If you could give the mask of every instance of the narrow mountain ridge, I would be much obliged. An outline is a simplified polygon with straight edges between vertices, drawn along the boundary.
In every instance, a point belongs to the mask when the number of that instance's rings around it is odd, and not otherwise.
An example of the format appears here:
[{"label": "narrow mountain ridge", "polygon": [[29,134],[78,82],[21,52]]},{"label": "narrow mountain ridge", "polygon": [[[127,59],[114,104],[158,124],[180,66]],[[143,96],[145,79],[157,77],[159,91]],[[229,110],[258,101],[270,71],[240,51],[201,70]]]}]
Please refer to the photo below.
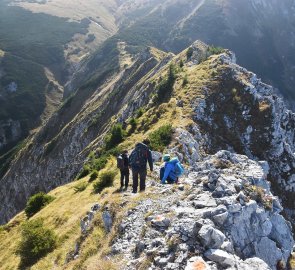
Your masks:
[{"label": "narrow mountain ridge", "polygon": [[[111,68],[103,63],[96,67],[100,73],[89,74],[86,81],[34,137],[18,155],[11,167],[1,181],[0,190],[0,222],[5,223],[24,208],[27,200],[32,194],[41,191],[51,192],[56,199],[30,219],[43,218],[46,225],[60,233],[60,242],[55,250],[39,260],[31,269],[121,269],[192,269],[197,264],[210,269],[276,269],[277,264],[285,264],[292,258],[293,240],[291,224],[283,218],[282,213],[291,220],[294,209],[292,186],[294,131],[294,114],[285,107],[281,99],[273,95],[273,89],[259,80],[256,75],[237,65],[234,53],[196,41],[189,48],[177,55],[165,53],[154,48],[148,48],[136,56],[129,55],[128,44],[116,44],[115,50],[119,50],[116,66]],[[135,143],[158,132],[164,126],[169,126],[173,132],[171,142],[159,149],[177,156],[186,167],[187,174],[183,177],[181,186],[163,186],[158,184],[158,173],[150,174],[147,194],[133,195],[116,191],[118,184],[117,176],[114,186],[95,193],[90,178],[90,171],[85,170],[85,166],[98,161],[107,151],[111,151],[98,175],[114,170],[114,153],[124,148],[131,150]],[[25,220],[25,213],[21,213],[1,228],[0,235],[6,248],[0,257],[9,257],[8,265],[19,265],[20,259],[13,251],[21,232],[21,225]],[[110,131],[119,123],[124,131],[123,139],[116,144],[119,148],[109,147]],[[161,153],[153,152],[155,171],[159,170]],[[98,60],[96,55],[91,61],[94,67]],[[90,207],[98,204],[95,211]],[[78,173],[81,179],[76,181]]]}]

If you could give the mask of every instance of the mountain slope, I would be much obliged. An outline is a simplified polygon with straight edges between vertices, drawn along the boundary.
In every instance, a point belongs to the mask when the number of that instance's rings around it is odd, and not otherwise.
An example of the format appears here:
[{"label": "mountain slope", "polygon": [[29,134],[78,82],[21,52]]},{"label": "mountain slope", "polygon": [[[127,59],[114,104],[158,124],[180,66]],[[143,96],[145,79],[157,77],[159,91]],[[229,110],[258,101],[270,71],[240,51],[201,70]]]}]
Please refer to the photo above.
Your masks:
[{"label": "mountain slope", "polygon": [[[119,176],[115,177],[114,187],[110,187],[97,194],[93,190],[93,185],[89,183],[90,175],[50,192],[56,199],[30,219],[43,218],[45,226],[54,230],[59,236],[59,242],[55,250],[39,260],[31,269],[146,269],[150,266],[155,269],[183,269],[187,266],[201,265],[217,269],[232,267],[240,269],[276,269],[277,263],[288,261],[294,243],[290,224],[280,214],[283,209],[278,198],[272,194],[267,177],[272,180],[272,192],[283,195],[276,189],[277,179],[286,179],[284,174],[286,166],[272,163],[272,153],[277,145],[269,137],[283,145],[292,147],[293,129],[283,133],[278,122],[281,116],[292,124],[286,115],[293,116],[276,97],[270,94],[271,87],[260,82],[254,74],[235,64],[234,54],[229,51],[221,51],[196,41],[190,48],[176,56],[150,48],[126,69],[118,69],[86,97],[82,106],[74,106],[82,97],[78,91],[66,109],[61,109],[57,118],[52,118],[47,127],[51,132],[44,135],[45,127],[15,162],[1,184],[1,198],[6,197],[1,203],[1,216],[7,219],[23,207],[26,197],[40,189],[48,190],[73,180],[84,161],[88,165],[100,159],[111,123],[127,121],[126,137],[119,147],[131,150],[136,142],[170,123],[173,128],[172,141],[164,150],[179,157],[185,165],[188,173],[182,179],[183,185],[178,186],[157,184],[160,162],[155,165],[155,173],[149,175],[147,193],[134,194],[118,192]],[[0,239],[5,248],[0,251],[0,258],[5,258],[4,269],[15,268],[21,260],[14,252],[20,237],[21,227],[25,220],[25,213],[21,213],[0,229]],[[110,155],[105,168],[98,173],[114,171],[115,158]],[[161,92],[169,77],[176,78],[172,88],[165,88],[166,92]],[[246,153],[249,157],[235,154],[224,150],[210,156],[221,148]],[[68,121],[64,128],[53,128],[62,118]],[[268,156],[260,155],[256,143],[261,144]],[[161,153],[153,152],[155,161],[161,161]],[[135,117],[137,125],[132,129],[130,117]],[[266,158],[270,164],[249,159]],[[119,62],[126,59],[126,52],[121,52]],[[235,122],[238,128],[234,130],[229,126]],[[218,104],[227,109],[220,113]],[[244,129],[250,131],[249,124],[253,130],[246,135]],[[70,118],[71,114],[76,115],[75,109],[79,110],[77,116]],[[264,119],[264,127],[257,121]],[[127,47],[117,44],[120,50]],[[90,208],[98,203],[98,209]],[[260,135],[266,143],[262,145]],[[98,114],[104,107],[105,113]]]},{"label": "mountain slope", "polygon": [[[200,125],[201,131],[205,133],[208,143],[203,146],[205,152],[212,152],[222,148],[231,149],[249,156],[266,159],[271,165],[271,178],[276,191],[287,204],[292,193],[288,183],[292,183],[292,161],[293,133],[292,124],[293,114],[285,108],[279,99],[272,97],[271,88],[261,83],[254,75],[239,67],[226,55],[222,55],[218,58],[211,57],[209,61],[196,65],[205,59],[206,52],[211,49],[206,46],[198,43],[191,48],[195,52],[188,60],[185,51],[174,61],[187,61],[187,67],[179,73],[173,94],[175,98],[185,104],[181,112],[183,120],[174,122],[182,125],[181,121],[188,124],[194,120]],[[39,190],[47,191],[63,183],[70,181],[79,170],[90,150],[102,145],[104,136],[110,125],[109,121],[115,117],[119,117],[120,121],[126,121],[139,108],[146,105],[149,100],[157,91],[159,82],[166,75],[159,75],[159,69],[168,62],[171,56],[152,50],[145,53],[127,69],[108,77],[102,72],[102,77],[96,78],[95,83],[101,86],[96,89],[92,83],[80,89],[48,123],[33,140],[14,163],[10,170],[2,180],[1,191],[6,207],[1,209],[2,222],[8,219],[24,206],[26,199],[33,193]],[[226,103],[221,113],[214,103],[216,93],[220,104]],[[149,129],[149,123],[158,122],[154,118],[151,109],[149,119],[143,129]],[[240,129],[232,131],[231,127],[236,120]],[[158,106],[154,97],[147,107]],[[185,79],[190,83],[186,84],[181,81]],[[278,147],[283,150],[277,153]],[[265,119],[262,124],[259,119]],[[229,103],[227,96],[232,99]],[[288,203],[290,208],[295,207]],[[16,199],[14,193],[18,194]],[[167,64],[164,70],[168,69]]]},{"label": "mountain slope", "polygon": [[[181,180],[183,184],[178,186],[174,185],[164,186],[156,183],[159,174],[148,175],[146,194],[132,195],[130,191],[122,193],[118,192],[119,182],[119,175],[116,176],[115,187],[106,188],[101,194],[93,194],[93,188],[88,177],[53,190],[50,194],[56,198],[30,220],[44,219],[44,225],[54,230],[59,236],[60,241],[56,249],[33,265],[30,269],[85,269],[89,270],[96,269],[148,269],[148,267],[164,269],[183,269],[187,266],[202,265],[217,269],[226,269],[231,266],[238,269],[257,270],[276,269],[276,262],[281,259],[287,261],[294,243],[289,225],[279,213],[282,209],[278,200],[269,191],[269,185],[265,178],[267,171],[266,163],[253,161],[244,156],[237,155],[226,151],[220,151],[216,155],[210,156],[194,165],[199,171],[190,170],[189,174]],[[0,252],[0,258],[3,262],[0,269],[16,269],[21,259],[14,253],[21,235],[21,225],[25,220],[25,213],[21,213],[0,229],[0,238],[3,248]],[[258,200],[254,191],[250,198],[247,190],[254,187],[267,193],[265,202]],[[194,139],[186,136],[186,142],[180,140],[184,147],[194,143]],[[112,158],[104,171],[112,170],[115,160]],[[221,198],[215,195],[216,191],[223,189],[225,193]],[[85,189],[77,192],[76,188],[85,184]],[[237,193],[236,186],[241,186],[242,191]],[[111,217],[112,225],[108,222],[107,217]],[[160,153],[154,152],[155,157]],[[156,169],[160,168],[157,162]],[[269,204],[271,198],[273,204]]]},{"label": "mountain slope", "polygon": [[[23,139],[27,137],[31,131],[44,123],[61,104],[63,100],[69,93],[63,93],[65,84],[79,68],[82,61],[98,48],[100,44],[117,31],[115,15],[116,2],[104,1],[98,3],[89,1],[83,5],[79,2],[52,2],[48,3],[35,1],[25,2],[15,2],[3,0],[0,4],[0,48],[1,52],[0,59],[0,156],[7,152]],[[97,4],[100,8],[98,13],[94,11]]]},{"label": "mountain slope", "polygon": [[[79,90],[73,98],[69,99],[59,111],[51,119],[48,123],[33,139],[22,152],[19,157],[15,160],[10,169],[1,181],[7,188],[6,192],[10,196],[4,196],[7,204],[5,212],[1,213],[1,222],[21,209],[29,196],[38,190],[43,190],[47,191],[64,183],[71,181],[81,168],[84,161],[92,147],[85,149],[92,144],[101,143],[104,133],[110,125],[110,121],[113,116],[117,114],[119,110],[125,106],[126,100],[130,100],[140,85],[146,85],[143,80],[145,75],[149,73],[154,67],[161,68],[161,58],[166,56],[164,53],[159,53],[155,50],[156,55],[149,51],[131,65],[129,69],[119,71],[118,73],[102,72],[100,77],[96,78]],[[19,186],[17,200],[12,199],[14,192],[16,192],[13,182]],[[24,175],[25,182],[19,180],[17,175]],[[32,178],[32,174],[38,177]],[[98,88],[93,88],[96,84]],[[16,205],[18,210],[14,209]]]}]

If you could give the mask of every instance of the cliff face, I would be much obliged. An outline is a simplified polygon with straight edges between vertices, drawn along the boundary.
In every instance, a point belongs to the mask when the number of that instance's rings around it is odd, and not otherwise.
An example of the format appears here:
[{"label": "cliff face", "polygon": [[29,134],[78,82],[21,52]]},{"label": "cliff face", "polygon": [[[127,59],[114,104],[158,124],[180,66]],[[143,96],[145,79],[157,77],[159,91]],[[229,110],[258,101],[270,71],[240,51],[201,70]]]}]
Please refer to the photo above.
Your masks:
[{"label": "cliff face", "polygon": [[282,100],[275,95],[272,87],[263,83],[256,75],[238,66],[227,56],[216,61],[221,61],[226,64],[221,68],[213,84],[209,85],[204,93],[205,98],[197,100],[198,104],[195,108],[195,121],[200,125],[202,130],[207,134],[208,142],[206,148],[213,153],[218,149],[229,149],[246,155],[254,159],[265,160],[269,162],[270,168],[270,172],[269,179],[272,183],[273,190],[284,202],[284,206],[294,209],[294,201],[291,199],[294,195],[294,182],[293,184],[295,159],[294,158],[294,126],[295,115],[291,111],[287,109]]},{"label": "cliff face", "polygon": [[231,49],[236,53],[239,64],[255,72],[267,82],[275,86],[291,105],[294,98],[293,90],[294,86],[294,58],[293,54],[295,41],[294,24],[295,20],[294,13],[294,1],[281,1],[277,0],[265,1],[256,0],[250,1],[220,0],[178,0],[160,1],[146,16],[135,17],[135,22],[126,29],[122,26],[122,38],[126,40],[131,36],[136,38],[130,39],[130,42],[141,42],[144,35],[146,41],[159,48],[177,53],[190,45],[193,41],[198,39],[210,44]]},{"label": "cliff face", "polygon": [[19,121],[14,121],[10,119],[6,121],[0,121],[0,150],[16,142],[22,137],[22,133],[21,126]]}]

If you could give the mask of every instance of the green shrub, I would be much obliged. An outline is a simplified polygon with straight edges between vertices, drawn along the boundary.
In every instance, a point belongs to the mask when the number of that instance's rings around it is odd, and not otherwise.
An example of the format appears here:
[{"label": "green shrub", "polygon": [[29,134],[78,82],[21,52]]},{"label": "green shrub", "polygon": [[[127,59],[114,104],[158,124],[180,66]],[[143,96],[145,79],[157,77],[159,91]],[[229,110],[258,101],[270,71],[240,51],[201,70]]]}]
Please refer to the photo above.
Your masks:
[{"label": "green shrub", "polygon": [[209,55],[220,54],[224,52],[224,49],[222,47],[210,46],[209,45],[208,51]]},{"label": "green shrub", "polygon": [[121,124],[117,124],[113,126],[110,133],[107,137],[105,142],[105,146],[106,150],[109,150],[116,146],[124,140],[124,135],[125,135]]},{"label": "green shrub", "polygon": [[129,134],[135,133],[133,132],[136,130],[137,126],[137,120],[135,118],[131,118],[129,122],[129,123],[131,126],[130,131],[129,129]]},{"label": "green shrub", "polygon": [[84,165],[82,170],[78,176],[77,178],[80,179],[88,175],[95,170],[98,172],[103,169],[104,169],[111,155],[112,156],[118,156],[122,151],[122,147],[118,146],[117,146],[107,151],[102,149],[100,153],[98,151],[95,155],[94,152],[90,152],[89,157],[88,155],[88,160],[87,164]]},{"label": "green shrub", "polygon": [[139,108],[136,112],[136,118],[140,118],[144,113],[144,109],[143,108]]},{"label": "green shrub", "polygon": [[188,61],[192,56],[193,54],[193,48],[191,47],[189,47],[186,52],[186,55]]},{"label": "green shrub", "polygon": [[87,183],[83,182],[81,183],[79,183],[73,187],[75,192],[76,193],[84,191],[87,187]]},{"label": "green shrub", "polygon": [[98,181],[93,184],[94,192],[97,193],[101,192],[104,188],[108,187],[113,186],[114,181],[116,174],[116,172],[114,171],[108,171],[101,174]]},{"label": "green shrub", "polygon": [[97,158],[94,159],[91,164],[92,169],[99,171],[103,169],[106,165],[109,157],[108,155],[102,155],[101,157]]},{"label": "green shrub", "polygon": [[53,251],[56,246],[57,238],[54,232],[48,228],[44,227],[42,220],[38,219],[38,220],[27,221],[22,225],[21,240],[17,248],[17,253],[21,258],[21,263],[22,267],[30,266],[37,262],[41,258],[50,252]]},{"label": "green shrub", "polygon": [[163,102],[166,98],[170,96],[173,90],[173,87],[176,79],[176,75],[177,71],[175,65],[171,64],[169,67],[168,77],[160,82],[157,89],[157,102],[159,103]]},{"label": "green shrub", "polygon": [[129,124],[130,124],[132,129],[135,129],[137,125],[137,120],[135,118],[131,118],[129,122]]},{"label": "green shrub", "polygon": [[92,182],[98,178],[98,172],[99,171],[95,170],[91,173],[89,180],[89,182]]},{"label": "green shrub", "polygon": [[28,218],[32,216],[42,209],[44,207],[54,200],[54,197],[46,194],[44,192],[40,192],[30,197],[27,203],[25,208],[25,212]]},{"label": "green shrub", "polygon": [[182,68],[184,65],[184,63],[182,59],[181,59],[179,63],[180,68]]},{"label": "green shrub", "polygon": [[188,83],[188,78],[187,74],[186,74],[183,79],[182,85],[183,87],[187,85]]},{"label": "green shrub", "polygon": [[150,143],[150,147],[154,150],[162,152],[164,150],[165,146],[167,146],[171,143],[173,130],[171,125],[164,125],[155,131],[150,134],[149,137]]},{"label": "green shrub", "polygon": [[83,178],[88,175],[91,171],[91,170],[90,166],[86,164],[87,165],[84,165],[82,170],[79,174],[77,178],[79,179]]}]

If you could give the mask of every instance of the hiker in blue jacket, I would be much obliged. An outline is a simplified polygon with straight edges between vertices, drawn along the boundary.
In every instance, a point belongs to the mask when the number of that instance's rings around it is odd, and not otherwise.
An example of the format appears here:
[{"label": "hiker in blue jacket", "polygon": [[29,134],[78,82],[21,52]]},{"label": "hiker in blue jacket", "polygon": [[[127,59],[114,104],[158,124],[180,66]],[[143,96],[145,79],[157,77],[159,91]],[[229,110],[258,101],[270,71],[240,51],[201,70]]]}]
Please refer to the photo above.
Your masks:
[{"label": "hiker in blue jacket", "polygon": [[165,154],[163,157],[163,159],[165,163],[160,172],[161,183],[164,184],[165,184],[167,180],[168,183],[177,183],[178,181],[178,177],[182,174],[184,170],[179,161],[177,158],[171,158],[169,154]]}]

